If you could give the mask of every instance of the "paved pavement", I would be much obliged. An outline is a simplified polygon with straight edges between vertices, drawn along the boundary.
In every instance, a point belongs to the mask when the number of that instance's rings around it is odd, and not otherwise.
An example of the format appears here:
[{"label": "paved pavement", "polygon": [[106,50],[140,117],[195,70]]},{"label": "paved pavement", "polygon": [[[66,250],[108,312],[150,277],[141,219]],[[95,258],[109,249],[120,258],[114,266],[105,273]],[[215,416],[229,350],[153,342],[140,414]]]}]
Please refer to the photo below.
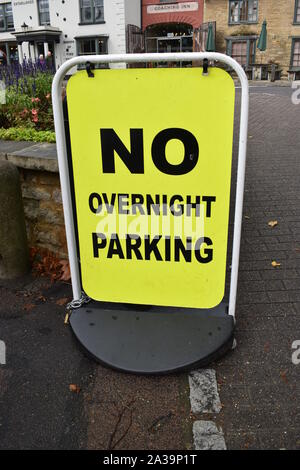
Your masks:
[{"label": "paved pavement", "polygon": [[[202,397],[206,412],[191,408],[188,375],[184,374],[167,377],[137,377],[112,371],[95,364],[83,355],[64,322],[64,307],[60,305],[72,295],[68,284],[53,284],[43,279],[33,280],[30,276],[13,283],[0,282],[1,303],[0,308],[0,340],[5,340],[7,347],[7,366],[0,365],[0,448],[95,449],[191,449],[193,445],[192,428],[200,434],[199,446],[210,448],[200,435],[204,428],[222,448],[221,427],[228,449],[300,449],[300,367],[292,364],[292,342],[300,339],[300,170],[299,159],[300,137],[299,128],[300,106],[291,104],[291,89],[273,88],[251,89],[251,105],[243,235],[237,313],[237,349],[210,368],[216,370],[220,402],[214,391],[216,405],[209,410],[207,397]],[[216,377],[213,371],[204,371],[204,394],[209,393],[209,377]],[[201,373],[191,377],[201,390]],[[279,222],[273,229],[267,223],[273,219]],[[79,393],[69,390],[70,383],[76,385]],[[272,268],[272,261],[280,262],[280,267]]]},{"label": "paved pavement", "polygon": [[[58,305],[71,297],[70,285],[57,283],[53,284],[46,280],[34,280],[29,276],[15,283],[1,283],[0,326],[0,337],[7,345],[7,365],[0,367],[0,449],[86,449],[189,449],[192,444],[188,382],[187,375],[167,377],[140,377],[117,373],[102,367],[85,357],[73,338],[69,327],[64,325],[65,307]],[[75,384],[79,393],[70,391],[69,386]]]},{"label": "paved pavement", "polygon": [[[299,126],[300,106],[291,103],[291,89],[270,89],[266,95],[262,90],[251,89],[251,99],[248,160],[246,179],[244,216],[237,311],[237,332],[238,348],[215,366],[217,373],[223,410],[216,418],[217,423],[223,427],[227,449],[281,449],[300,449],[300,366],[292,363],[292,343],[300,338],[300,166],[299,158],[300,138]],[[271,221],[278,221],[278,225],[272,228],[267,225]],[[273,260],[282,265],[277,268],[272,267]]]}]

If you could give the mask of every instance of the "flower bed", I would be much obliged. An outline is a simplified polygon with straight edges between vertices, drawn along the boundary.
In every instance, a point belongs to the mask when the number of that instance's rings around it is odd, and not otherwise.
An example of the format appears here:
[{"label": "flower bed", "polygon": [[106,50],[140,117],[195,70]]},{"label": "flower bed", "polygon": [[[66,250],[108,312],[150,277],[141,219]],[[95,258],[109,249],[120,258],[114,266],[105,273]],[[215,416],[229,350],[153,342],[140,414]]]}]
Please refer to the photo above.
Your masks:
[{"label": "flower bed", "polygon": [[[11,133],[6,133],[2,130],[2,135],[12,139],[15,135],[17,137],[21,134],[25,136],[34,135],[34,132],[23,132],[26,131],[54,131],[53,113],[52,109],[51,90],[54,70],[41,63],[24,62],[23,64],[14,64],[10,66],[0,66],[0,79],[4,83],[6,88],[5,99],[6,102],[0,106],[0,129],[6,129],[13,128]],[[44,137],[48,142],[49,134],[40,134],[38,142]],[[21,128],[21,131],[16,131],[15,128]]]}]

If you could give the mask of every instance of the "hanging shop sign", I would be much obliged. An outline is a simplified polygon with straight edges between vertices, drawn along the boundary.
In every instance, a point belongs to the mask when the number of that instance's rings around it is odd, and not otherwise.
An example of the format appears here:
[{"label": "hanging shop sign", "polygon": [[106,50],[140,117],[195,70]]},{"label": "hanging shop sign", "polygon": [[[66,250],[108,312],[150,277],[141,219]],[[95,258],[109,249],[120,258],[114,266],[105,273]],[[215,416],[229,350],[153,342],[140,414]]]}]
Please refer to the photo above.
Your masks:
[{"label": "hanging shop sign", "polygon": [[147,8],[147,13],[150,14],[166,13],[181,12],[187,12],[196,11],[200,8],[198,2],[183,2],[181,3],[174,3],[162,5],[148,5]]}]

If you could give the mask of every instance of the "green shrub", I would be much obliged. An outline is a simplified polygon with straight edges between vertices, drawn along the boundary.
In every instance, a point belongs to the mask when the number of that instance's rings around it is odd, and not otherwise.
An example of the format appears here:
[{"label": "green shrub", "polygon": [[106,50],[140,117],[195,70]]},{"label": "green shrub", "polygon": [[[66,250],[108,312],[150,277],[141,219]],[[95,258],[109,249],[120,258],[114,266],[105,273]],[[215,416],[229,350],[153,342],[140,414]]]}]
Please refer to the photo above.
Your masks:
[{"label": "green shrub", "polygon": [[31,127],[27,128],[17,127],[7,129],[3,128],[0,128],[0,139],[6,140],[17,141],[45,142],[52,143],[56,143],[55,132],[51,131],[39,131]]}]

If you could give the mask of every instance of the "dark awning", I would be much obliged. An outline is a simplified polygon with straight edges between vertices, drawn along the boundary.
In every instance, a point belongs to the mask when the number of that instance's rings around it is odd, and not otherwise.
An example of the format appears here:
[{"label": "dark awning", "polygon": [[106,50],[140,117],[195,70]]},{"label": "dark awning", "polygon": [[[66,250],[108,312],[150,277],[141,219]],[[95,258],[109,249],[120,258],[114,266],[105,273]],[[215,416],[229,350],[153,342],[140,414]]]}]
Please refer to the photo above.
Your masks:
[{"label": "dark awning", "polygon": [[49,42],[54,41],[59,44],[62,31],[56,28],[46,27],[42,29],[36,29],[30,28],[26,31],[16,31],[12,34],[16,37],[18,44],[22,44],[24,42]]}]

